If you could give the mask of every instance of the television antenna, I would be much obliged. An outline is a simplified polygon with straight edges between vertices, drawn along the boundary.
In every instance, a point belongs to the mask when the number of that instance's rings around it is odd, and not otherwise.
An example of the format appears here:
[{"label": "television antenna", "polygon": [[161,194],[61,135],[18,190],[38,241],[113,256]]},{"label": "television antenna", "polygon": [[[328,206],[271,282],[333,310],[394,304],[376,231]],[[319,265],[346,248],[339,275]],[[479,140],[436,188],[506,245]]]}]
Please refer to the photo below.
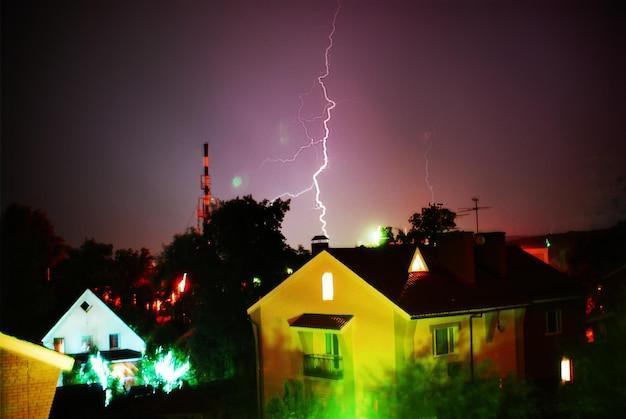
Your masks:
[{"label": "television antenna", "polygon": [[459,208],[459,214],[460,216],[467,215],[473,212],[475,213],[476,233],[479,233],[478,214],[479,210],[489,209],[493,207],[489,206],[480,206],[478,205],[479,201],[479,197],[471,197],[472,201],[474,202],[474,206],[472,207]]}]

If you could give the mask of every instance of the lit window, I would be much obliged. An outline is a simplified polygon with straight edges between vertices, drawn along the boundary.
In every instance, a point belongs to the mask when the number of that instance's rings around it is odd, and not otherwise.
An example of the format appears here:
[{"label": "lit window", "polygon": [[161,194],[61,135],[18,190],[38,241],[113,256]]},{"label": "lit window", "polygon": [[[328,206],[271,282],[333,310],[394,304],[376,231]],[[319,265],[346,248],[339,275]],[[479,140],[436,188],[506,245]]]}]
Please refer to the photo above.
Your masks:
[{"label": "lit window", "polygon": [[109,337],[109,343],[110,349],[119,349],[119,334],[110,334]]},{"label": "lit window", "polygon": [[333,273],[327,272],[322,275],[322,300],[326,301],[330,301],[334,299]]},{"label": "lit window", "polygon": [[64,342],[64,338],[60,337],[61,338],[54,338],[53,341],[54,350],[60,353],[65,353]]},{"label": "lit window", "polygon": [[433,352],[435,356],[445,355],[450,354],[455,352],[456,346],[456,342],[458,334],[458,326],[449,326],[447,327],[438,327],[434,328],[433,333]]},{"label": "lit window", "polygon": [[409,268],[409,272],[428,272],[428,268],[422,255],[418,248],[416,248],[414,255]]},{"label": "lit window", "polygon": [[566,357],[563,357],[561,361],[561,382],[564,383],[571,382],[573,381],[572,372],[572,360]]},{"label": "lit window", "polygon": [[92,349],[93,345],[93,341],[91,336],[83,336],[81,339],[81,351],[84,352],[88,352]]},{"label": "lit window", "polygon": [[559,334],[562,332],[561,310],[558,309],[554,310],[550,310],[546,311],[546,335],[550,335]]}]

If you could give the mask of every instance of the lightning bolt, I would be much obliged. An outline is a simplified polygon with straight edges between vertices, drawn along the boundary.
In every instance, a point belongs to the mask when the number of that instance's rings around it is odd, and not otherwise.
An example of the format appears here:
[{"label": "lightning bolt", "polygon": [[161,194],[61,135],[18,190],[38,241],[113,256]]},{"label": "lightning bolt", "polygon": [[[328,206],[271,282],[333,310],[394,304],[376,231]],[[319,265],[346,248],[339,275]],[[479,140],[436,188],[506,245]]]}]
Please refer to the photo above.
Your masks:
[{"label": "lightning bolt", "polygon": [[307,119],[302,116],[302,111],[304,104],[304,97],[310,95],[311,91],[299,95],[299,105],[297,117],[298,121],[302,127],[306,137],[309,142],[302,146],[289,158],[284,159],[278,158],[269,158],[264,160],[261,164],[261,168],[268,163],[291,163],[295,161],[303,151],[316,145],[322,142],[322,139],[314,139],[309,132],[307,124],[323,118],[323,115],[316,116],[312,118]]},{"label": "lightning bolt", "polygon": [[[283,159],[266,159],[262,164],[273,162],[287,163],[294,162],[303,151],[318,144],[322,143],[323,161],[319,168],[312,174],[312,184],[308,187],[296,193],[284,193],[273,199],[285,197],[296,198],[312,190],[315,190],[315,195],[316,209],[321,210],[319,217],[322,233],[328,237],[326,218],[327,209],[321,198],[321,191],[318,178],[325,170],[328,166],[329,161],[327,144],[330,134],[329,123],[332,117],[332,111],[336,106],[336,102],[329,97],[325,81],[330,73],[330,52],[334,46],[333,37],[336,31],[336,21],[341,9],[341,1],[338,0],[336,9],[333,16],[331,26],[331,30],[327,37],[328,43],[324,52],[324,72],[317,77],[315,82],[321,89],[323,97],[326,102],[322,114],[311,119],[306,119],[302,117],[302,111],[304,104],[304,97],[311,93],[310,91],[299,96],[300,105],[298,112],[298,120],[302,126],[306,137],[310,141],[299,148],[291,158]],[[308,129],[307,122],[312,122],[322,119],[323,129],[323,136],[318,139],[311,135]]]},{"label": "lightning bolt", "polygon": [[429,162],[429,154],[432,147],[432,133],[427,131],[424,135],[424,140],[428,142],[428,144],[424,154],[425,166],[425,177],[424,179],[426,184],[430,191],[431,199],[430,203],[435,203],[434,196],[434,187],[430,181]]}]

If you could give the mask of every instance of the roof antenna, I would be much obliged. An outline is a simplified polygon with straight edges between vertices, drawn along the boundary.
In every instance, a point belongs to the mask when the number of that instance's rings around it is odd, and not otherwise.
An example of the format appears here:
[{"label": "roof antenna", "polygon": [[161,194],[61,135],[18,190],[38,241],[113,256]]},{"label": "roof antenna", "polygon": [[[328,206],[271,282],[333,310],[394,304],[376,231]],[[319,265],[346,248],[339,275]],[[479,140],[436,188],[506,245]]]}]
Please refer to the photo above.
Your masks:
[{"label": "roof antenna", "polygon": [[489,206],[480,206],[478,205],[479,199],[478,197],[473,197],[471,198],[474,203],[474,207],[459,208],[459,215],[466,215],[472,212],[475,212],[476,234],[479,232],[478,215],[479,210],[488,209],[492,208]]}]

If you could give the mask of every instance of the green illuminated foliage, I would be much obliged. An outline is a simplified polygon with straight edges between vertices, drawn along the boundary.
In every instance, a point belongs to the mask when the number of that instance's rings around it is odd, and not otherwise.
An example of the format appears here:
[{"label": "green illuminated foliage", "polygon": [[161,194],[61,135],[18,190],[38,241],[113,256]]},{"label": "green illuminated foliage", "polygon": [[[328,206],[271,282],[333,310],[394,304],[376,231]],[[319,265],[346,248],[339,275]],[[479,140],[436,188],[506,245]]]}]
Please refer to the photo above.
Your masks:
[{"label": "green illuminated foliage", "polygon": [[467,368],[451,369],[446,362],[429,365],[416,363],[399,372],[392,383],[382,386],[372,393],[373,405],[371,409],[363,409],[369,417],[378,419],[415,417],[464,418],[530,418],[536,415],[530,388],[527,384],[509,377],[502,379],[492,374],[488,364],[479,365],[476,369],[474,380],[470,379],[470,372]]},{"label": "green illuminated foliage", "polygon": [[305,396],[304,388],[301,382],[297,381],[287,381],[284,385],[284,393],[282,397],[277,397],[270,400],[267,406],[265,416],[269,419],[328,419],[350,417],[354,417],[349,412],[349,410],[341,405],[339,401],[331,397],[321,398],[317,398]]},{"label": "green illuminated foliage", "polygon": [[64,376],[64,384],[99,384],[106,393],[105,405],[108,405],[112,398],[124,392],[123,383],[111,374],[110,366],[108,361],[104,360],[99,352],[89,356],[88,361],[77,366],[68,374]]},{"label": "green illuminated foliage", "polygon": [[343,398],[335,398],[327,395],[321,396],[304,390],[302,382],[290,381],[285,383],[283,396],[271,399],[266,408],[266,417],[271,419],[294,418],[302,419],[319,418],[350,418],[391,419],[421,418],[532,418],[538,415],[529,385],[510,377],[503,379],[492,375],[487,364],[483,364],[476,367],[474,380],[471,380],[469,370],[461,367],[453,370],[448,368],[448,363],[442,362],[435,365],[415,363],[391,375],[388,383],[383,383],[370,389],[358,406],[353,406],[353,401],[345,392]]},{"label": "green illuminated foliage", "polygon": [[189,357],[180,351],[172,348],[168,350],[158,347],[153,354],[144,356],[140,363],[138,376],[143,384],[159,388],[168,393],[177,388],[181,388],[184,382],[191,384],[196,384],[195,375],[190,363]]}]

